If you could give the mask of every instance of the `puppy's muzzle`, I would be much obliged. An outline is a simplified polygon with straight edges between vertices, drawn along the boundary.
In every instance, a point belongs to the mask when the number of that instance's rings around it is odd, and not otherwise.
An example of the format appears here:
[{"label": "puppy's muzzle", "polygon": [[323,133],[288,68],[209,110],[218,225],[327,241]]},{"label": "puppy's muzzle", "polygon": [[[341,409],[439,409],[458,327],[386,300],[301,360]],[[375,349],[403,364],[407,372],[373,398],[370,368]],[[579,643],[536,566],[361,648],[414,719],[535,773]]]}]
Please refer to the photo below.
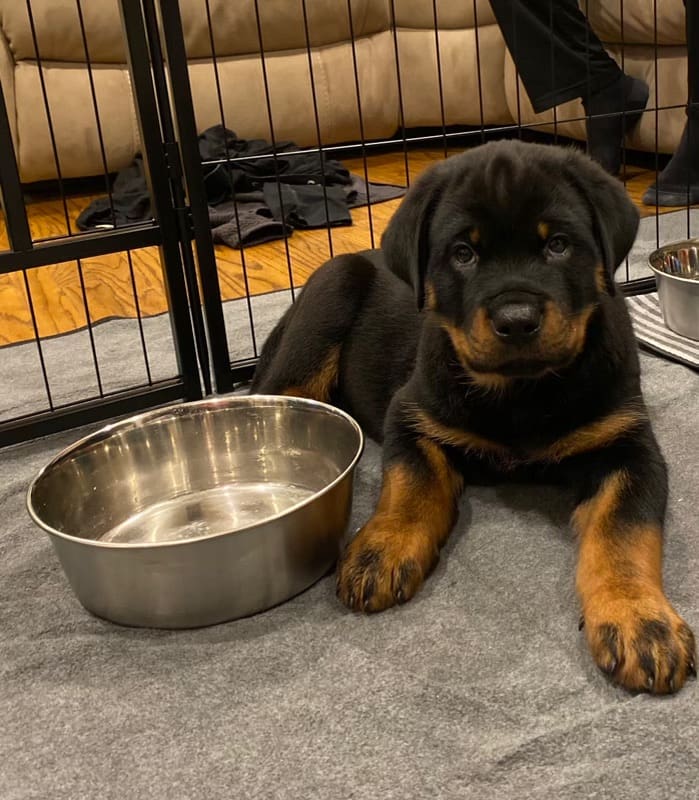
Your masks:
[{"label": "puppy's muzzle", "polygon": [[497,337],[505,344],[527,344],[533,342],[537,337],[541,329],[544,311],[542,300],[536,296],[518,292],[501,295],[489,304],[488,314],[492,328]]}]

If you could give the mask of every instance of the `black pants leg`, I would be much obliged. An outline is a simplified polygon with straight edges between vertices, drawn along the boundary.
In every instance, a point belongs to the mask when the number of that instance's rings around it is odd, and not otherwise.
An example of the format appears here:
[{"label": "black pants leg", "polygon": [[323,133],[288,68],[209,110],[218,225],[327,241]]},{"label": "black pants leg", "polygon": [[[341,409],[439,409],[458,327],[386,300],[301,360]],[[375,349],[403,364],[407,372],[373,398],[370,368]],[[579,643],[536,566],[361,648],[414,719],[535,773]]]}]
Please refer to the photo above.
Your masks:
[{"label": "black pants leg", "polygon": [[[575,0],[490,0],[496,18],[534,109],[538,113],[575,98],[587,99],[589,95],[615,82],[623,73],[596,36]],[[689,0],[691,5],[698,0]]]}]

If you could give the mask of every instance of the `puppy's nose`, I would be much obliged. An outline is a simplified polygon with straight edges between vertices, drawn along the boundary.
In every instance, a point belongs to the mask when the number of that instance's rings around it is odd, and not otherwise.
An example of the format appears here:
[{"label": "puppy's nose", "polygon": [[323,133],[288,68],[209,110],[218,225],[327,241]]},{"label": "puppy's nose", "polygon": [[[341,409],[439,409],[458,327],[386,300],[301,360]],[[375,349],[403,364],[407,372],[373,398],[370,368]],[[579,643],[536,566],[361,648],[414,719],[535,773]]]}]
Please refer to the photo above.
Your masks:
[{"label": "puppy's nose", "polygon": [[495,333],[501,338],[513,343],[518,342],[524,342],[535,337],[540,329],[542,316],[541,311],[537,305],[529,302],[508,302],[491,312],[491,324]]}]

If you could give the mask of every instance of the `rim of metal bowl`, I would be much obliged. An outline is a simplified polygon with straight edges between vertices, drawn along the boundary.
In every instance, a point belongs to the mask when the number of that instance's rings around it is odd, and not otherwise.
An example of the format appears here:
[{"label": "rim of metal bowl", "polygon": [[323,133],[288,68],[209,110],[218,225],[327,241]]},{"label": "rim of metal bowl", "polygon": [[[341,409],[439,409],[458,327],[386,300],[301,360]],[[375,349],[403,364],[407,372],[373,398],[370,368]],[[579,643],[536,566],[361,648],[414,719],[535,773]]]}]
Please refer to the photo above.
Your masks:
[{"label": "rim of metal bowl", "polygon": [[[330,491],[346,477],[356,465],[364,450],[365,438],[361,427],[350,415],[338,408],[316,400],[278,395],[264,395],[223,396],[167,405],[111,423],[81,438],[58,453],[38,472],[29,485],[26,495],[26,506],[29,514],[36,525],[49,534],[74,542],[109,549],[141,549],[183,546],[196,542],[216,539],[245,532],[286,516],[309,504]],[[261,405],[287,405],[315,408],[348,421],[359,437],[356,452],[349,464],[335,479],[318,491],[281,512],[234,530],[180,540],[153,543],[145,542],[108,542],[76,536],[57,530],[40,518],[33,505],[32,494],[37,484],[51,468],[87,444],[97,443],[109,437],[118,429],[134,428],[176,412],[182,415],[190,409],[232,406],[241,403],[245,405],[253,405],[261,401]]]},{"label": "rim of metal bowl", "polygon": [[696,286],[699,282],[699,276],[695,278],[689,278],[667,272],[655,266],[653,261],[661,258],[667,253],[679,249],[683,246],[696,246],[699,250],[699,238],[692,238],[667,244],[653,251],[648,258],[648,263],[651,269],[655,274],[678,281],[687,283]]}]

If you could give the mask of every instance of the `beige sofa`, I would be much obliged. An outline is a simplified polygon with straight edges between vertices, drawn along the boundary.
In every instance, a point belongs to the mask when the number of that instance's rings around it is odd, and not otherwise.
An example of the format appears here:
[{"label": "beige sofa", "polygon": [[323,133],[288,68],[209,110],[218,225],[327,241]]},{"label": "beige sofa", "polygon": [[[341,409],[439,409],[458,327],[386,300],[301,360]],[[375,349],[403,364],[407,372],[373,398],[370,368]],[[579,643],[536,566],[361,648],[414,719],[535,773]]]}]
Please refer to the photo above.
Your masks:
[{"label": "beige sofa", "polygon": [[[517,91],[515,72],[487,0],[436,0],[439,58],[432,0],[351,0],[351,27],[346,0],[305,0],[321,140],[325,144],[359,140],[361,128],[354,74],[356,60],[364,137],[370,140],[395,135],[402,117],[406,127],[442,125],[438,74],[442,76],[444,119],[448,125],[511,125],[518,119],[552,129],[552,114],[534,115],[523,90]],[[86,59],[75,0],[31,0],[41,65],[39,70],[26,4],[18,0],[0,0],[0,78],[9,112],[23,182],[56,178],[57,173],[40,80],[43,74],[62,176],[71,177],[99,174],[103,168]],[[302,0],[258,0],[275,135],[307,146],[317,141]],[[242,137],[270,138],[270,121],[266,105],[254,0],[210,0],[225,122]],[[108,168],[112,172],[130,163],[139,146],[117,0],[81,0]],[[204,0],[181,0],[197,125],[200,130],[221,122]],[[686,58],[683,8],[680,0],[658,0],[658,99],[662,105],[681,104],[686,101]],[[624,0],[624,61],[627,71],[641,76],[651,85],[651,105],[655,104],[653,0]],[[620,54],[619,0],[590,0],[588,13],[598,33],[616,56]],[[682,131],[683,110],[660,111],[658,148],[671,153]],[[559,131],[583,139],[584,123],[560,121],[582,115],[578,102],[557,109]],[[634,148],[656,150],[655,114],[647,113],[632,140]],[[478,90],[480,62],[482,109]]]}]

